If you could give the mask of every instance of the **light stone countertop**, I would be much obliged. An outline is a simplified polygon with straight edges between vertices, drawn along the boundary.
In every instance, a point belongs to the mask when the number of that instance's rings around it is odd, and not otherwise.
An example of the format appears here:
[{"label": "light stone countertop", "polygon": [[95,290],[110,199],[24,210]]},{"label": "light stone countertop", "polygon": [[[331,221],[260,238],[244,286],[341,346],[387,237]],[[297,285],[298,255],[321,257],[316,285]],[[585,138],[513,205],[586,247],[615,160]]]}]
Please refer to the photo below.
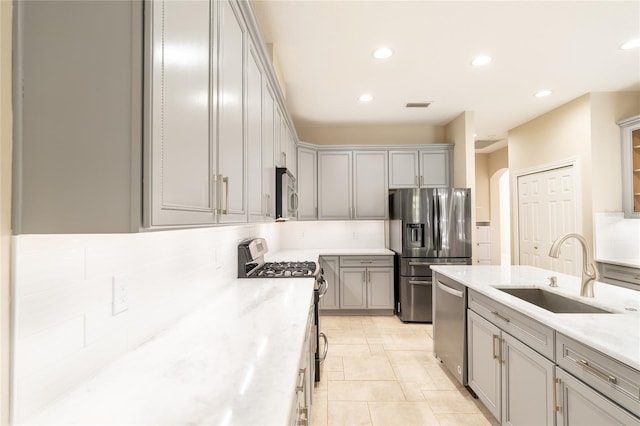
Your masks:
[{"label": "light stone countertop", "polygon": [[[595,299],[580,297],[581,278],[529,266],[446,266],[438,265],[431,268],[436,271],[536,320],[635,369],[640,371],[640,292],[596,281],[594,287]],[[517,298],[499,290],[494,287],[540,287],[552,292],[559,293],[570,298],[615,312],[611,314],[556,314]],[[557,275],[558,288],[548,287],[548,276]]]},{"label": "light stone countertop", "polygon": [[633,268],[640,268],[640,259],[628,258],[630,259],[624,259],[620,258],[615,260],[603,258],[598,258],[594,260],[597,262],[623,266]]},{"label": "light stone countertop", "polygon": [[[21,424],[54,425],[164,425],[207,424],[278,425],[288,424],[294,396],[300,358],[302,353],[309,310],[312,303],[314,280],[310,278],[274,279],[235,279],[222,286],[222,291],[200,308],[154,338],[105,367],[94,376]],[[331,249],[285,250],[266,254],[266,261],[317,260],[320,255],[394,255],[392,251],[385,249]]]},{"label": "light stone countertop", "polygon": [[294,396],[299,363],[303,348],[309,309],[312,303],[314,279],[309,278],[286,279],[234,279],[212,300],[151,340],[108,365],[92,378],[59,399],[24,423],[44,425],[183,425],[208,424],[225,425],[288,425]]}]

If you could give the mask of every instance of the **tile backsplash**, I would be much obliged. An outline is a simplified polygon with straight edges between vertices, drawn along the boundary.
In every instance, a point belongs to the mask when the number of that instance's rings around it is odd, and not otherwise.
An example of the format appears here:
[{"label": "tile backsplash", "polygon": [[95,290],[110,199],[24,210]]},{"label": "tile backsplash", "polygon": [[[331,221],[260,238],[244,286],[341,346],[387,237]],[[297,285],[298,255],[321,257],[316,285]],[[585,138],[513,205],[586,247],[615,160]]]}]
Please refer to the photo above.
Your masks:
[{"label": "tile backsplash", "polygon": [[[328,221],[323,222],[289,222],[122,234],[38,235],[20,235],[13,238],[14,312],[13,421],[21,424],[58,396],[82,382],[103,366],[150,339],[208,298],[220,293],[237,277],[237,242],[251,236],[266,237],[271,253],[280,249],[329,248],[383,248],[385,244],[385,221]],[[113,310],[114,287],[124,288],[127,309],[115,315]]]},{"label": "tile backsplash", "polygon": [[640,265],[640,219],[625,219],[622,212],[594,213],[594,234],[595,256],[597,260],[620,262],[630,264]]},{"label": "tile backsplash", "polygon": [[[226,285],[237,276],[237,242],[252,235],[266,237],[272,252],[279,249],[280,223],[262,224],[124,234],[40,235],[20,235],[13,238],[14,326],[13,422],[19,423],[38,411],[57,396],[78,384],[106,364],[149,339],[201,303],[203,299],[224,291]],[[114,316],[112,310],[114,284],[125,290],[127,309]]]},{"label": "tile backsplash", "polygon": [[320,221],[288,222],[280,224],[280,241],[283,247],[290,249],[327,248],[359,249],[366,248],[385,248],[385,222],[381,220],[367,220],[365,221]]}]

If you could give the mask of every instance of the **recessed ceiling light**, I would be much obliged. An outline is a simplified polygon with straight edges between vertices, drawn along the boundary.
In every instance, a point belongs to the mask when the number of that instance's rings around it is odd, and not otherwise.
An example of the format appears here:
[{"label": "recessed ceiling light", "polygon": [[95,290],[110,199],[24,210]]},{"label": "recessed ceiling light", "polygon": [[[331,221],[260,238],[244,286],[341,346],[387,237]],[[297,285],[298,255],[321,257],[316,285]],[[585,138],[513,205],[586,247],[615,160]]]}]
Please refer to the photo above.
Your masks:
[{"label": "recessed ceiling light", "polygon": [[366,94],[362,94],[358,99],[362,102],[369,102],[373,100],[373,96],[371,94],[365,93]]},{"label": "recessed ceiling light", "polygon": [[635,48],[640,47],[640,38],[637,38],[629,40],[627,42],[623,43],[620,47],[620,49],[626,50]]},{"label": "recessed ceiling light", "polygon": [[539,91],[535,93],[535,96],[540,98],[541,97],[545,97],[550,95],[551,93],[552,95],[552,91],[547,89],[543,89],[545,90],[539,90]]},{"label": "recessed ceiling light", "polygon": [[472,65],[475,66],[483,66],[489,64],[492,60],[491,56],[481,55],[483,56],[479,56],[474,59],[473,58]]},{"label": "recessed ceiling light", "polygon": [[385,47],[382,47],[375,49],[372,55],[377,59],[386,59],[390,58],[393,54],[393,51],[389,48]]}]

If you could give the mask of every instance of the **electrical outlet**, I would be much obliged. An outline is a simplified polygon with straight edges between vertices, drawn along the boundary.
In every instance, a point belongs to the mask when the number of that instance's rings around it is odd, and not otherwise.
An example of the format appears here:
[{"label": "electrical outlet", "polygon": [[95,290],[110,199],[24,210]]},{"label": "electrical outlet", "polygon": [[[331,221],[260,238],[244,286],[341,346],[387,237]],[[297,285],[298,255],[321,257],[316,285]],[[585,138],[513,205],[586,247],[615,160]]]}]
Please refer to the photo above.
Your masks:
[{"label": "electrical outlet", "polygon": [[305,233],[303,232],[300,233],[300,238],[303,239],[305,238]]},{"label": "electrical outlet", "polygon": [[357,232],[353,232],[352,234],[352,238],[353,240],[357,240],[358,238]]},{"label": "electrical outlet", "polygon": [[128,291],[126,283],[124,279],[119,279],[114,276],[112,279],[112,315],[114,316],[123,312],[128,309]]}]

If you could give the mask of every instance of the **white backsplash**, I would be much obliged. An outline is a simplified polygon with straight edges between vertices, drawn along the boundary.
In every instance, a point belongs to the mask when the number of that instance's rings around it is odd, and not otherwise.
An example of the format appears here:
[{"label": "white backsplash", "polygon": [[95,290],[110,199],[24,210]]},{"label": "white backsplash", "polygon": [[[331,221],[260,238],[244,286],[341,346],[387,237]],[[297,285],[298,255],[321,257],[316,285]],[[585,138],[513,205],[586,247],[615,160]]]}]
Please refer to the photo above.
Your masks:
[{"label": "white backsplash", "polygon": [[385,248],[385,222],[381,220],[370,220],[366,221],[303,221],[297,222],[293,221],[278,224],[281,229],[280,240],[282,248],[293,249],[330,248],[355,249],[366,248],[366,249]]},{"label": "white backsplash", "polygon": [[640,219],[625,219],[622,212],[608,212],[594,214],[594,227],[595,255],[596,259],[640,265]]},{"label": "white backsplash", "polygon": [[[14,421],[18,423],[31,415],[62,393],[80,383],[101,367],[149,339],[208,298],[222,291],[229,282],[237,277],[237,244],[241,239],[252,236],[266,237],[272,252],[280,248],[280,224],[272,223],[126,234],[38,235],[20,235],[13,238],[14,308],[14,363],[13,387]],[[125,285],[128,310],[112,316],[113,281]]]}]

